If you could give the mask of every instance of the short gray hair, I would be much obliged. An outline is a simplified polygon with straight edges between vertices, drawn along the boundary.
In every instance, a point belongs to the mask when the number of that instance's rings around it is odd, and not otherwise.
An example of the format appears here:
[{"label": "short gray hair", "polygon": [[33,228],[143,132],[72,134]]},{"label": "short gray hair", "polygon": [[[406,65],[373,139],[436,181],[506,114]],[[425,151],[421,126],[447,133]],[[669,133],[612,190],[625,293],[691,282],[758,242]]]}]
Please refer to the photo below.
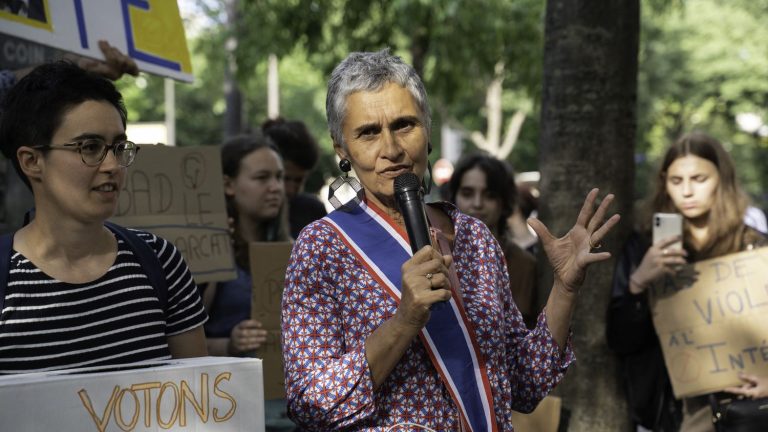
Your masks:
[{"label": "short gray hair", "polygon": [[399,84],[410,92],[417,104],[425,127],[428,140],[431,132],[431,115],[426,92],[423,82],[414,69],[399,57],[391,54],[388,48],[375,52],[353,52],[334,68],[328,83],[328,91],[326,101],[327,122],[333,142],[347,148],[343,138],[342,127],[343,119],[346,113],[346,100],[349,94],[358,91],[375,91],[380,89],[389,82]]}]

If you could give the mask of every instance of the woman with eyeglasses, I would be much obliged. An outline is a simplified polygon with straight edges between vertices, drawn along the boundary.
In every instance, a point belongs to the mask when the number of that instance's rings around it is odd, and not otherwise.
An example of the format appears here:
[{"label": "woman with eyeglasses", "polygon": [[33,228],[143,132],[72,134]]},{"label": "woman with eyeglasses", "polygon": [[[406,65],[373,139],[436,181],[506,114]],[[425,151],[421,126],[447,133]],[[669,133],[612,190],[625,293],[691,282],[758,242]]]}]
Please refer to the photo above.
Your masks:
[{"label": "woman with eyeglasses", "polygon": [[125,136],[126,111],[120,94],[110,81],[89,73],[70,63],[58,62],[40,66],[17,83],[6,96],[0,127],[0,143],[3,153],[33,192],[35,205],[34,218],[10,237],[9,256],[0,256],[8,270],[0,276],[7,278],[0,304],[0,373],[17,373],[69,368],[125,364],[132,362],[207,355],[202,327],[206,316],[193,279],[178,250],[165,240],[146,232],[104,225],[115,211],[128,167],[134,160],[139,148]]}]

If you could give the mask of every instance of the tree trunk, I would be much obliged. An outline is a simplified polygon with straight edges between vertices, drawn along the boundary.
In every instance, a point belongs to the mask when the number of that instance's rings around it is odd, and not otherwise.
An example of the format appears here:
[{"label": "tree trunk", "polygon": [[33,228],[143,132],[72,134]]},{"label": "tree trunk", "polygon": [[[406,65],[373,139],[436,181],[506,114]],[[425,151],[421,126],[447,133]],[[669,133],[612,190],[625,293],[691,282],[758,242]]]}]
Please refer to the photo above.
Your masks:
[{"label": "tree trunk", "polygon": [[[617,198],[611,210],[621,214],[623,219],[604,242],[604,249],[617,256],[631,228],[631,212],[633,197],[638,40],[639,36],[639,0],[548,0],[546,14],[543,91],[541,118],[540,161],[541,179],[540,217],[555,235],[562,235],[572,226],[586,194],[593,187],[601,188],[601,197],[611,191]],[[557,392],[562,396],[565,408],[571,412],[568,431],[629,431],[627,410],[617,371],[618,361],[607,347],[605,340],[605,323],[614,263],[612,259],[592,266],[579,296],[572,325],[574,346],[578,360],[571,368]],[[552,283],[551,272],[545,269],[540,279],[544,291],[538,294],[545,301]]]}]

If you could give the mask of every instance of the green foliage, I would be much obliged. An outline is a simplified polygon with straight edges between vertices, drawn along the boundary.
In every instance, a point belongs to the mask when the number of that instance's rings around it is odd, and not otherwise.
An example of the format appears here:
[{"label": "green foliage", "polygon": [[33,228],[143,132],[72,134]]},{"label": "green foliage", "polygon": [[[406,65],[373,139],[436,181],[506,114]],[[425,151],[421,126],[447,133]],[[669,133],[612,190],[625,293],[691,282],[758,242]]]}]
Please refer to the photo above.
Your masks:
[{"label": "green foliage", "polygon": [[692,130],[703,130],[723,141],[735,160],[742,183],[759,205],[766,206],[765,186],[768,176],[766,151],[768,138],[740,130],[735,120],[738,114],[755,113],[768,123],[768,49],[764,43],[768,38],[768,0],[748,1],[689,0],[676,7],[662,10],[647,8],[643,16],[640,62],[638,114],[638,150],[647,154],[648,160],[640,165],[637,191],[643,196],[651,179],[645,174],[653,172],[653,167],[670,142],[682,133]]},{"label": "green foliage", "polygon": [[[470,130],[485,130],[485,121],[483,109],[486,88],[492,78],[495,64],[502,60],[506,62],[504,87],[514,91],[515,99],[505,98],[505,116],[510,116],[523,104],[536,114],[540,88],[544,1],[540,0],[488,0],[473,2],[454,0],[421,1],[417,0],[368,1],[362,0],[242,0],[239,14],[237,60],[241,70],[240,79],[246,79],[243,71],[252,71],[261,64],[269,53],[291,57],[305,54],[310,63],[325,77],[339,61],[352,51],[370,51],[388,47],[413,65],[422,76],[429,92],[435,117]],[[534,167],[538,116],[534,115],[526,121],[515,158],[520,154],[530,170]],[[434,130],[433,141],[439,149],[439,130]],[[281,68],[282,79],[285,68]]]},{"label": "green foliage", "polygon": [[[193,70],[196,76],[194,83],[175,83],[176,107],[176,127],[177,143],[182,146],[218,144],[221,140],[222,115],[224,110],[223,93],[223,57],[220,53],[221,35],[212,28],[190,42]],[[143,73],[138,77],[125,77],[117,82],[118,87],[123,95],[129,112],[129,122],[156,122],[164,120],[164,78]]]},{"label": "green foliage", "polygon": [[[240,0],[237,27],[226,26],[225,0],[194,0],[208,23],[189,37],[196,82],[192,84],[176,83],[177,139],[181,145],[214,144],[221,142],[224,106],[223,88],[226,38],[236,36],[237,79],[243,92],[245,127],[257,128],[266,116],[266,57],[272,52],[280,57],[281,115],[304,120],[324,148],[323,172],[309,180],[314,187],[322,183],[322,177],[336,174],[324,113],[325,81],[333,66],[351,51],[389,47],[419,69],[430,94],[436,126],[447,123],[464,130],[486,130],[485,92],[497,61],[505,60],[503,107],[505,120],[520,108],[529,113],[510,161],[520,171],[536,169],[543,38],[544,0],[486,0],[469,2],[457,0]],[[689,129],[705,130],[725,142],[734,157],[745,188],[765,206],[763,189],[768,179],[767,138],[739,130],[734,120],[739,113],[755,113],[768,123],[768,31],[768,0],[647,0],[643,4],[638,101],[638,196],[644,195],[656,161],[671,140]],[[143,74],[139,79],[127,78],[119,82],[133,121],[163,121],[163,84],[160,78]],[[438,158],[440,134],[436,127],[432,138]]]}]

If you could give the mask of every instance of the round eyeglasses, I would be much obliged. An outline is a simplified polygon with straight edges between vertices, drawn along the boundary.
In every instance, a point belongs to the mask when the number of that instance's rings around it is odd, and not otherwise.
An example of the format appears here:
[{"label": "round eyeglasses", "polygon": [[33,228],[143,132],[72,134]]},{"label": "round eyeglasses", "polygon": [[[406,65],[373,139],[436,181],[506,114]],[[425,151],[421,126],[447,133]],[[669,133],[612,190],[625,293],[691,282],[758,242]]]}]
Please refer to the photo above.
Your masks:
[{"label": "round eyeglasses", "polygon": [[88,166],[97,166],[101,164],[106,157],[108,151],[111,149],[119,165],[123,167],[128,167],[134,162],[136,155],[140,149],[138,145],[130,141],[124,141],[108,144],[103,138],[87,138],[70,143],[41,145],[32,147],[36,149],[62,149],[80,152],[82,162]]}]

